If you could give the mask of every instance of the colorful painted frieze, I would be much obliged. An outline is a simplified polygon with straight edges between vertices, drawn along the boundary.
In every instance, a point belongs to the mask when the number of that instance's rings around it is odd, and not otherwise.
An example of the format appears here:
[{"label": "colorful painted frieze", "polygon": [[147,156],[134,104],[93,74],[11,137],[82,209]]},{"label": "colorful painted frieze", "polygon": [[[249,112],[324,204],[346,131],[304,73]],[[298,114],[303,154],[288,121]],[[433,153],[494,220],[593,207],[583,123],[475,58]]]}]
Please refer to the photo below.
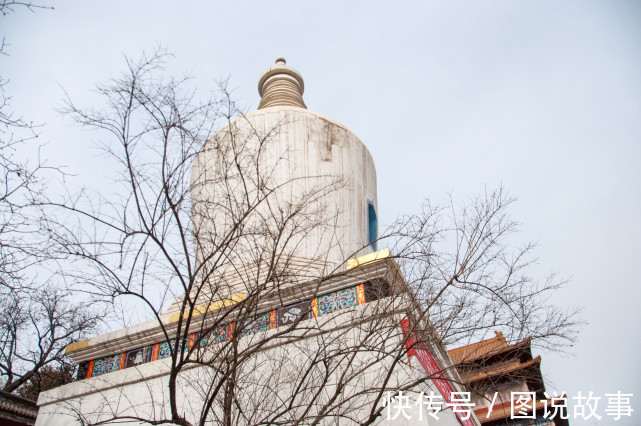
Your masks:
[{"label": "colorful painted frieze", "polygon": [[133,350],[126,353],[126,359],[124,368],[128,368],[152,361],[152,356],[154,348],[154,345],[144,347]]},{"label": "colorful painted frieze", "polygon": [[201,348],[206,346],[210,343],[222,343],[228,340],[228,325],[226,324],[216,326],[209,334],[205,335],[199,340],[199,344]]},{"label": "colorful painted frieze", "polygon": [[356,286],[356,290],[358,306],[363,304],[366,303],[366,299],[365,292],[364,284],[361,283]]},{"label": "colorful painted frieze", "polygon": [[157,344],[153,345],[152,361],[155,361],[159,359],[160,343],[155,343]]},{"label": "colorful painted frieze", "polygon": [[240,337],[260,332],[270,330],[270,317],[269,312],[264,312],[253,317],[249,319],[247,325],[242,329]]},{"label": "colorful painted frieze", "polygon": [[[172,341],[165,341],[161,343],[160,343],[158,359],[163,359],[171,356],[171,350],[176,347],[175,346],[175,340],[170,340]],[[181,339],[179,346],[179,350],[183,349],[182,348],[182,341]]]},{"label": "colorful painted frieze", "polygon": [[278,324],[277,323],[277,309],[275,309],[270,311],[269,312],[269,317],[270,323],[269,327],[270,329],[274,329],[277,328]]},{"label": "colorful painted frieze", "polygon": [[358,304],[355,287],[352,287],[326,294],[318,297],[318,302],[319,316],[325,315],[346,308],[357,306]]},{"label": "colorful painted frieze", "polygon": [[[312,299],[295,303],[255,315],[247,320],[241,331],[241,337],[293,324],[298,320],[303,320],[328,314],[340,310],[360,305],[389,295],[389,286],[385,283],[373,283],[368,281],[355,286],[328,293]],[[149,362],[166,358],[171,356],[171,351],[176,345],[176,340],[162,342],[106,357],[82,363],[78,366],[77,380],[96,376]],[[219,325],[207,334],[191,333],[188,339],[179,339],[178,350],[191,349],[198,343],[198,348],[204,348],[210,343],[222,343],[232,339],[236,325],[235,321],[228,324]]]},{"label": "colorful painted frieze", "polygon": [[94,377],[111,372],[119,370],[121,361],[122,354],[117,354],[98,359],[95,360],[93,368],[92,377]]},{"label": "colorful painted frieze", "polygon": [[308,319],[310,316],[310,301],[308,300],[279,308],[277,314],[278,322],[277,326],[279,327],[292,324],[300,318],[302,320]]}]

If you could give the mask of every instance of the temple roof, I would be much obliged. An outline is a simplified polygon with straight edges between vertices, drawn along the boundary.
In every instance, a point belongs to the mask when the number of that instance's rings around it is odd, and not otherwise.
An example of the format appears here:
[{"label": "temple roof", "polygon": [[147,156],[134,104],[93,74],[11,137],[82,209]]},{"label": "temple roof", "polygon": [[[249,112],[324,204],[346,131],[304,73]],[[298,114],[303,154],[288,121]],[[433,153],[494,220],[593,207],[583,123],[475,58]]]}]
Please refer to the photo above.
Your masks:
[{"label": "temple roof", "polygon": [[464,381],[468,383],[480,380],[513,373],[531,366],[540,364],[541,360],[541,356],[537,356],[536,358],[519,364],[518,362],[506,365],[498,365],[487,368],[464,377]]},{"label": "temple roof", "polygon": [[482,389],[489,389],[500,383],[508,383],[512,381],[525,381],[529,390],[540,394],[545,388],[540,369],[541,357],[532,358],[530,347],[531,340],[528,338],[512,345],[508,344],[502,333],[497,332],[495,337],[448,351],[449,356],[457,367],[464,383],[478,391]]},{"label": "temple roof", "polygon": [[0,390],[0,424],[9,424],[9,421],[19,419],[27,422],[23,424],[32,424],[36,417],[38,412],[38,408],[35,401],[34,401]]},{"label": "temple roof", "polygon": [[501,332],[495,332],[496,336],[492,338],[453,349],[447,352],[455,365],[458,364],[467,363],[489,357],[515,349],[529,347],[530,343],[530,337],[513,345],[509,345]]}]

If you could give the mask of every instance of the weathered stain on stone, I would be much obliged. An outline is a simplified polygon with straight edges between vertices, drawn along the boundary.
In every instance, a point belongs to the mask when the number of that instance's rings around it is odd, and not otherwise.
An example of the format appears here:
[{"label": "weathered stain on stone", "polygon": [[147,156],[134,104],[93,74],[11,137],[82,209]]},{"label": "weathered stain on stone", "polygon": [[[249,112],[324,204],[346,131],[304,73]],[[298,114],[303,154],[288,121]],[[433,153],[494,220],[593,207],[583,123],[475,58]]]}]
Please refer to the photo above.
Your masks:
[{"label": "weathered stain on stone", "polygon": [[333,146],[342,147],[347,145],[348,132],[343,128],[331,122],[320,117],[315,120],[308,120],[307,131],[307,137],[308,141],[316,146],[319,154],[319,160],[326,162],[333,162],[332,154]]}]

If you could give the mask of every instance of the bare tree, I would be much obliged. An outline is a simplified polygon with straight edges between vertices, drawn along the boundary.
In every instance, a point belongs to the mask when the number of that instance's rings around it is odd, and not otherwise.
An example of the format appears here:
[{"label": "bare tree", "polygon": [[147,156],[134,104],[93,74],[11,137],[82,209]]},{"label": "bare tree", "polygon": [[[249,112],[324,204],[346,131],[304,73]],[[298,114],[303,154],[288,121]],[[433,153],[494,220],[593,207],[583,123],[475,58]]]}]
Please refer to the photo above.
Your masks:
[{"label": "bare tree", "polygon": [[[34,12],[39,9],[48,9],[53,10],[53,6],[48,6],[38,3],[32,2],[28,2],[9,0],[0,0],[0,14],[2,18],[15,12],[15,8],[25,8],[32,12]],[[8,45],[9,46],[3,34],[0,44],[0,56],[9,54],[5,50]],[[7,81],[0,79],[0,85],[4,87]]]},{"label": "bare tree", "polygon": [[[52,231],[46,221],[47,212],[42,208],[45,195],[48,189],[45,183],[48,179],[63,176],[62,169],[50,166],[40,158],[41,145],[36,142],[39,126],[17,114],[11,107],[11,98],[7,93],[8,80],[0,78],[0,361],[0,385],[4,391],[13,392],[40,374],[43,368],[60,368],[70,366],[70,361],[64,354],[64,349],[67,344],[85,337],[85,332],[95,332],[97,320],[87,308],[73,303],[71,293],[61,276],[62,258],[53,249]],[[25,7],[31,10],[49,7],[29,2],[2,1],[0,5],[0,14],[6,15],[14,12],[14,7]],[[0,52],[6,56],[4,37]]]},{"label": "bare tree", "polygon": [[487,333],[503,330],[511,342],[531,338],[540,346],[559,349],[573,342],[580,322],[577,318],[578,309],[565,311],[552,304],[555,291],[568,282],[555,273],[539,279],[530,278],[531,268],[538,260],[534,255],[536,244],[526,243],[519,247],[512,246],[520,226],[509,214],[509,208],[517,200],[502,187],[470,198],[468,202],[458,207],[451,198],[442,206],[424,203],[421,214],[401,217],[390,227],[389,235],[395,237],[394,251],[410,285],[426,310],[444,345],[451,346],[466,344],[483,339]]},{"label": "bare tree", "polygon": [[[501,190],[475,199],[459,212],[452,201],[446,209],[427,205],[421,214],[403,217],[379,238],[391,247],[393,256],[349,269],[325,257],[332,246],[337,214],[323,200],[350,183],[335,176],[283,179],[277,170],[290,156],[273,143],[282,127],[260,128],[251,124],[237,109],[224,84],[212,98],[199,98],[186,79],[167,78],[164,71],[169,55],[159,49],[138,61],[127,59],[127,72],[97,88],[104,98],[104,108],[81,108],[68,99],[66,110],[80,125],[102,131],[101,147],[110,159],[118,183],[112,192],[49,202],[61,209],[54,222],[61,254],[77,259],[76,279],[96,301],[111,305],[124,326],[135,320],[152,319],[146,334],[157,327],[169,354],[160,379],[142,366],[137,372],[148,379],[146,403],[136,404],[124,389],[106,380],[96,391],[101,403],[87,411],[80,398],[66,407],[81,423],[100,424],[129,420],[160,424],[321,424],[340,421],[371,424],[381,417],[387,392],[420,391],[431,381],[448,382],[456,389],[458,376],[453,369],[419,374],[420,367],[408,361],[408,351],[424,351],[426,343],[442,366],[449,366],[441,343],[459,342],[500,325],[545,339],[571,338],[573,317],[545,307],[545,296],[560,283],[553,277],[538,284],[525,276],[531,245],[513,254],[506,244],[516,225],[506,213],[512,199]],[[316,254],[300,259],[301,246],[313,235],[324,244]],[[297,313],[275,328],[269,324],[282,306],[297,306]],[[362,291],[363,303],[341,305],[340,292]],[[319,308],[333,315],[317,315]],[[345,260],[358,253],[345,253]],[[210,136],[223,123],[223,129]]]},{"label": "bare tree", "polygon": [[0,322],[0,351],[2,357],[0,361],[0,373],[5,380],[2,389],[8,392],[13,392],[33,379],[37,379],[45,368],[61,368],[68,369],[73,365],[65,355],[64,350],[67,345],[85,336],[87,331],[94,331],[97,320],[93,314],[84,307],[73,305],[68,301],[69,295],[47,284],[27,290],[10,292],[2,303]]},{"label": "bare tree", "polygon": [[38,9],[49,9],[53,10],[53,7],[34,2],[30,2],[9,0],[2,0],[0,3],[0,12],[2,15],[6,15],[14,13],[16,7],[24,7],[33,12]]}]

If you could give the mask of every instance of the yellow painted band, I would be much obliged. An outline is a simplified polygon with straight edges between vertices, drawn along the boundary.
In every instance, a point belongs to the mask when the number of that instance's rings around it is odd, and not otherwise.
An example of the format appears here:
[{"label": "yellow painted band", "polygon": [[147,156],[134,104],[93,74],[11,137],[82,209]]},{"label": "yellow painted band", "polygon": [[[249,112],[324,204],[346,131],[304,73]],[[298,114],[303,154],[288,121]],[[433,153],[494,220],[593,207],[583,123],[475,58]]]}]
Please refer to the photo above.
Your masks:
[{"label": "yellow painted band", "polygon": [[390,249],[384,249],[375,252],[352,259],[347,260],[347,268],[348,270],[365,264],[374,262],[391,256]]},{"label": "yellow painted band", "polygon": [[[233,295],[229,298],[216,301],[208,305],[203,305],[195,307],[192,313],[192,317],[206,314],[208,312],[217,310],[226,307],[231,306],[244,300],[246,296],[242,293]],[[169,318],[169,323],[177,322],[181,316],[181,313],[173,313]],[[188,317],[188,313],[182,313],[183,318]]]}]

